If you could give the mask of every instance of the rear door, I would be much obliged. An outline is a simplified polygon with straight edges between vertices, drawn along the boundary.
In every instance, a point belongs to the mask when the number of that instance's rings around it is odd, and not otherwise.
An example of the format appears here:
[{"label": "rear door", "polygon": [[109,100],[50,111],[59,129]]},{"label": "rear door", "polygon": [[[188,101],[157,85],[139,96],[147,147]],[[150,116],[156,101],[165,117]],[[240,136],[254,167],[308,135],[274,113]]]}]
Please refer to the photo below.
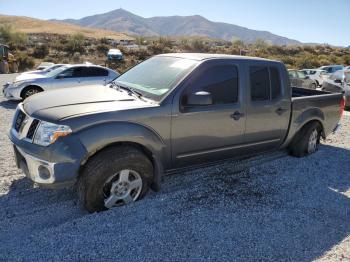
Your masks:
[{"label": "rear door", "polygon": [[[183,90],[175,96],[173,104],[172,123],[172,129],[171,133],[172,143],[172,160],[174,167],[178,167],[185,166],[189,164],[211,161],[232,156],[239,151],[238,147],[243,143],[245,123],[245,106],[243,101],[244,97],[242,90],[242,81],[239,77],[239,65],[229,61],[218,61],[212,60],[204,63],[192,73],[191,78],[187,81]],[[198,92],[203,91],[210,93],[213,99],[213,105],[187,107],[186,101],[189,94]]]},{"label": "rear door", "polygon": [[246,87],[248,91],[247,100],[247,115],[245,137],[245,141],[248,146],[254,147],[254,150],[259,151],[269,150],[278,147],[285,138],[288,128],[291,109],[290,94],[286,93],[289,89],[287,81],[282,80],[288,78],[283,67],[278,63],[251,63],[247,66],[248,78],[248,86]]}]

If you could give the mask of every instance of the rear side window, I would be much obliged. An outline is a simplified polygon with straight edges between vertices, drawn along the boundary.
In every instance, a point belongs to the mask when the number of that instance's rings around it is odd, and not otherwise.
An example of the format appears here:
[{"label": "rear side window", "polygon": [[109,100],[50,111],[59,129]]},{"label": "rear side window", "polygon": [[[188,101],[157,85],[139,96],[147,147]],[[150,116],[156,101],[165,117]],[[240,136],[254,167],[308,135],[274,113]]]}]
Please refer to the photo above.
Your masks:
[{"label": "rear side window", "polygon": [[278,69],[274,67],[270,67],[270,71],[271,87],[271,95],[272,99],[278,98],[281,94],[281,82],[280,75]]},{"label": "rear side window", "polygon": [[281,90],[281,83],[280,74],[278,68],[274,67],[252,66],[250,69],[250,74],[251,96],[251,101],[266,101],[280,97],[282,93]]},{"label": "rear side window", "polygon": [[102,68],[94,67],[85,67],[83,71],[81,76],[84,77],[99,77],[108,76],[108,71]]},{"label": "rear side window", "polygon": [[221,65],[219,66],[214,66],[202,72],[199,76],[190,87],[185,91],[185,95],[183,103],[187,104],[186,103],[186,95],[200,91],[204,91],[209,92],[212,96],[213,100],[213,104],[223,104],[236,103],[238,100],[238,71],[236,66],[230,65]]},{"label": "rear side window", "polygon": [[251,95],[252,102],[253,101],[262,101],[269,100],[270,98],[270,84],[268,67],[258,66],[252,66],[249,71],[250,75]]}]

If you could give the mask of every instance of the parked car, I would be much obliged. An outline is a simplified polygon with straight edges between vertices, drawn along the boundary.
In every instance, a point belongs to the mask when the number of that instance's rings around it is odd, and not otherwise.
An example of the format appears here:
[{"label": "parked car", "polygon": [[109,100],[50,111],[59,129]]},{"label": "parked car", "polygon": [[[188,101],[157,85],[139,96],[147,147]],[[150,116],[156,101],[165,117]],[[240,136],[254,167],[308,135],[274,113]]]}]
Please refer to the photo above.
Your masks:
[{"label": "parked car", "polygon": [[317,69],[324,70],[329,74],[331,74],[339,70],[343,70],[344,68],[344,66],[340,65],[330,65],[326,66],[322,66]]},{"label": "parked car", "polygon": [[337,71],[331,75],[328,79],[324,81],[323,90],[325,90],[331,92],[343,92],[344,94],[345,101],[345,105],[348,109],[350,106],[350,70],[339,70],[341,71]]},{"label": "parked car", "polygon": [[294,87],[304,88],[311,89],[316,89],[317,85],[316,81],[312,79],[302,71],[296,70],[288,70],[289,77],[291,82],[291,85]]},{"label": "parked car", "polygon": [[286,68],[281,62],[256,58],[214,54],[166,54],[153,57],[139,64],[120,76],[108,86],[83,87],[57,90],[33,96],[20,103],[16,111],[9,136],[13,144],[17,163],[31,180],[42,186],[57,187],[77,183],[78,192],[84,206],[91,212],[100,211],[135,201],[144,197],[149,188],[158,190],[164,174],[184,167],[200,165],[226,158],[239,158],[271,150],[287,148],[293,156],[301,157],[315,152],[322,138],[334,131],[342,113],[342,94],[333,94],[322,91],[291,87]]},{"label": "parked car", "polygon": [[344,66],[344,70],[350,70],[350,66],[346,66],[345,68]]},{"label": "parked car", "polygon": [[38,67],[37,66],[36,70],[43,70],[48,68],[49,67],[53,66],[55,64],[51,62],[43,62],[41,63],[40,63]]},{"label": "parked car", "polygon": [[53,71],[53,70],[65,65],[68,65],[66,64],[55,64],[51,66],[46,68],[47,69],[37,70],[27,71],[22,73],[21,75],[26,74],[45,74],[49,72]]},{"label": "parked car", "polygon": [[315,81],[317,86],[322,86],[324,79],[328,78],[328,75],[326,71],[325,70],[315,69],[302,69],[301,71],[305,73],[311,79]]},{"label": "parked car", "polygon": [[118,49],[110,49],[107,54],[107,60],[112,61],[119,61],[123,60],[123,56],[122,52]]},{"label": "parked car", "polygon": [[85,85],[106,84],[116,78],[119,74],[112,70],[101,66],[82,64],[78,64],[76,65],[68,65],[62,66],[45,74],[27,74],[17,77],[12,84],[6,84],[3,89],[4,96],[10,100],[22,100],[32,95],[43,91],[71,87],[76,87]]}]

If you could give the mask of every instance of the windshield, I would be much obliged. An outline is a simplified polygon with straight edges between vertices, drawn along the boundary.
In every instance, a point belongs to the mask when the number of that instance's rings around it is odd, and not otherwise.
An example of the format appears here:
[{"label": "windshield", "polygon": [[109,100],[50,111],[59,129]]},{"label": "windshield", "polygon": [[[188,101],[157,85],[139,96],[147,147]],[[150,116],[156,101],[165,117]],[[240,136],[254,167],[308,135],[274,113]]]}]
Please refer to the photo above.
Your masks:
[{"label": "windshield", "polygon": [[173,57],[157,56],[159,57],[154,57],[147,60],[134,67],[117,78],[115,81],[118,85],[130,87],[144,96],[157,101],[160,101],[173,86],[175,84],[195,67],[198,63],[198,61],[187,59]]},{"label": "windshield", "polygon": [[45,74],[45,76],[50,77],[52,77],[57,75],[64,71],[64,70],[68,68],[69,67],[64,66],[60,66],[62,67],[59,67]]},{"label": "windshield", "polygon": [[50,72],[64,65],[54,65],[50,67],[49,67],[43,70],[46,72]]}]

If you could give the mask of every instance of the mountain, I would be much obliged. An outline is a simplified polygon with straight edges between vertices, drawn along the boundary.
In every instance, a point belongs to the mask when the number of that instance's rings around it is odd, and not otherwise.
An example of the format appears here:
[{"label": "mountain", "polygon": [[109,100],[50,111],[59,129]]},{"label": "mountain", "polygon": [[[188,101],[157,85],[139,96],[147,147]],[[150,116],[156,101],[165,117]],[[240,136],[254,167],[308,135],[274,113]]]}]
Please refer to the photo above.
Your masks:
[{"label": "mountain", "polygon": [[34,34],[44,33],[48,34],[52,33],[62,35],[70,35],[78,33],[83,33],[86,37],[101,38],[105,37],[117,40],[121,39],[126,40],[133,39],[133,38],[122,33],[114,31],[109,31],[100,29],[88,28],[77,25],[73,25],[68,23],[61,23],[20,16],[16,16],[0,15],[0,25],[8,25],[15,29],[16,31],[25,33]]},{"label": "mountain", "polygon": [[213,22],[199,15],[189,16],[176,16],[158,17],[144,18],[122,9],[118,9],[106,13],[90,16],[78,19],[52,20],[88,27],[116,31],[134,35],[153,36],[202,36],[227,40],[238,39],[248,43],[254,42],[258,39],[262,39],[273,44],[282,45],[296,45],[301,44],[299,41],[276,35],[266,31],[258,31],[231,24],[218,22]]}]

